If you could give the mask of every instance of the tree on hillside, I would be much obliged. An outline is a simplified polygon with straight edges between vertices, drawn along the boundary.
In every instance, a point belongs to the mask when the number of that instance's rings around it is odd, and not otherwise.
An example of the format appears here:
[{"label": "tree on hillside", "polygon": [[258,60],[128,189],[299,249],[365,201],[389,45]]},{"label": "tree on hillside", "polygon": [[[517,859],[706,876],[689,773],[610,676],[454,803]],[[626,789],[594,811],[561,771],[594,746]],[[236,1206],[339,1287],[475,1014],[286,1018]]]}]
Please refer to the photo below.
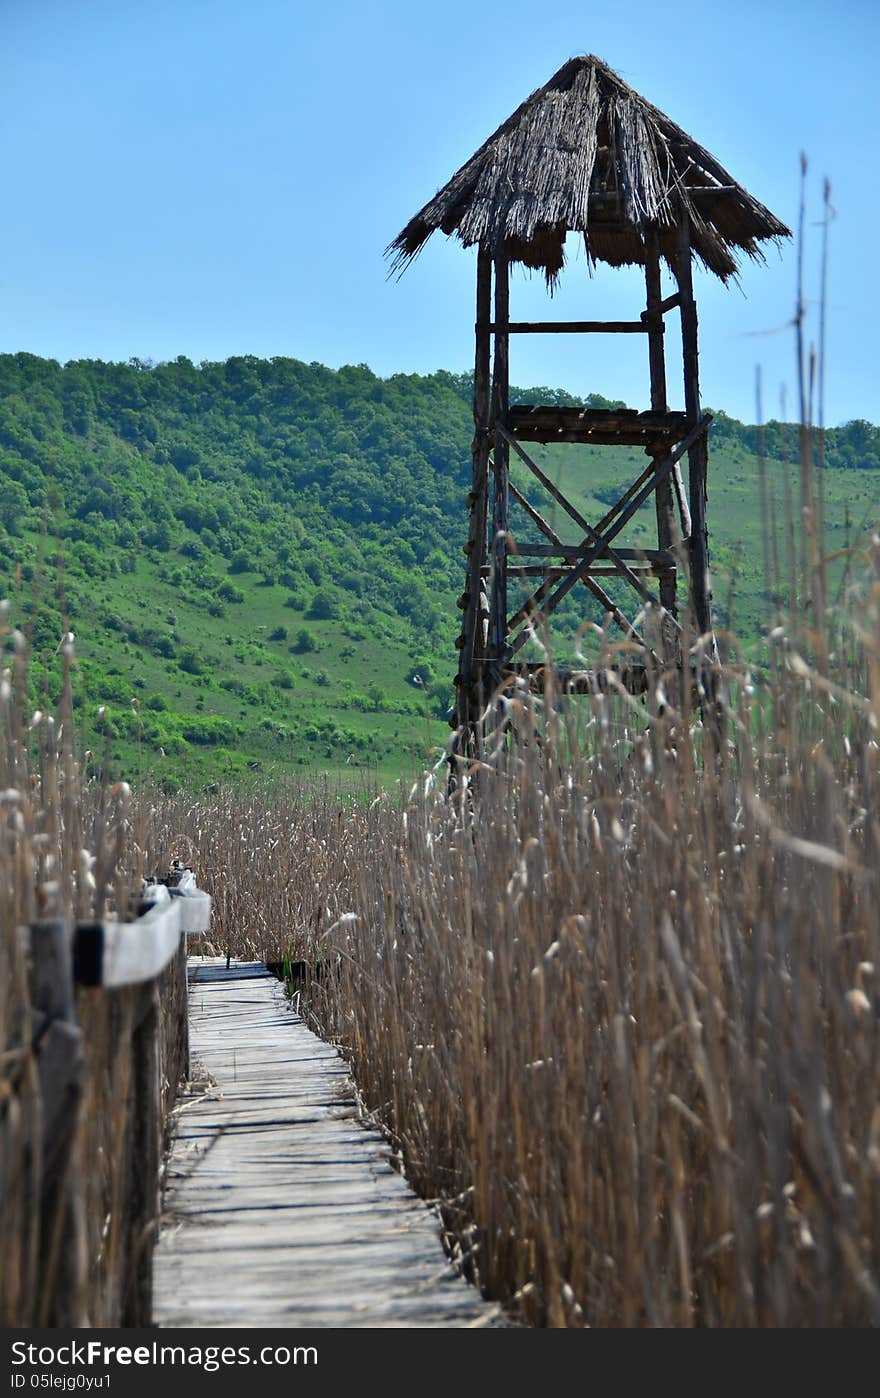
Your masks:
[{"label": "tree on hillside", "polygon": [[0,479],[0,521],[10,534],[19,534],[29,507],[28,497],[23,487],[18,481],[9,479]]}]

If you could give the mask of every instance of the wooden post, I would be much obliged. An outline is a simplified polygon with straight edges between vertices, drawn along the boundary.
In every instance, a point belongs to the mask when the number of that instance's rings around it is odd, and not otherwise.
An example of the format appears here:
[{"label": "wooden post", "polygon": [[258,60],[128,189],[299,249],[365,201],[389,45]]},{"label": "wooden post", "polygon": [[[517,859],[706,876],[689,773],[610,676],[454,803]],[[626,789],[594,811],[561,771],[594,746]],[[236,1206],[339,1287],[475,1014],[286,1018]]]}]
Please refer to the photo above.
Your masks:
[{"label": "wooden post", "polygon": [[70,927],[64,920],[46,920],[30,926],[31,967],[31,994],[44,1132],[39,1271],[40,1278],[39,1325],[77,1327],[88,1324],[81,1307],[86,1271],[85,1224],[75,1158],[75,1144],[83,1075],[81,1032],[77,1026]]},{"label": "wooden post", "polygon": [[484,658],[481,615],[481,578],[486,559],[488,504],[488,463],[490,447],[490,342],[492,259],[488,246],[480,245],[477,260],[476,316],[476,340],[473,413],[475,430],[472,446],[472,484],[469,499],[471,513],[467,547],[468,555],[466,612],[463,623],[456,709],[456,723],[464,739],[465,747],[469,746],[469,730],[476,720],[480,705],[479,686],[479,676]]},{"label": "wooden post", "polygon": [[494,428],[494,485],[492,535],[492,595],[490,604],[489,645],[492,662],[492,680],[495,685],[500,682],[503,665],[507,657],[507,536],[509,525],[509,495],[508,491],[509,449],[506,434],[508,422],[509,390],[509,266],[506,252],[503,248],[495,254],[495,329],[492,397],[492,421]]},{"label": "wooden post", "polygon": [[[707,435],[703,433],[698,436],[689,450],[689,488],[692,525],[690,551],[691,573],[691,601],[697,632],[703,635],[711,631],[711,598],[708,573],[707,490],[708,451]],[[689,428],[700,420],[700,402],[698,352],[698,319],[692,279],[692,259],[689,215],[681,209],[675,265],[675,275],[679,290],[683,354],[685,405]]]},{"label": "wooden post", "polygon": [[46,1017],[50,1024],[56,1022],[70,1024],[75,1023],[76,1013],[73,972],[71,931],[67,923],[61,919],[42,921],[32,924],[30,931],[31,959],[31,997],[33,1008]]},{"label": "wooden post", "polygon": [[[185,1081],[189,1081],[191,1076],[188,999],[187,952],[187,940],[186,933],[182,931],[179,950],[171,973],[176,977],[175,1003],[178,1013],[178,1020],[181,1043],[180,1062],[180,1070]],[[169,1108],[173,1103],[179,1084],[173,1081],[170,1086]]]},{"label": "wooden post", "polygon": [[[652,411],[665,413],[668,407],[667,396],[663,321],[661,312],[662,294],[659,237],[655,227],[646,236],[646,290],[651,400]],[[676,572],[670,568],[660,573],[659,588],[660,602],[668,616],[661,625],[662,651],[665,659],[674,664],[680,663],[680,645],[678,630],[669,624],[668,618],[677,619]],[[656,488],[655,502],[659,548],[671,552],[677,541],[677,534],[672,480],[667,476]],[[655,467],[664,456],[664,446],[650,450]]]},{"label": "wooden post", "polygon": [[154,981],[140,991],[142,998],[141,1013],[131,1039],[132,1067],[132,1120],[133,1124],[131,1198],[131,1235],[129,1253],[129,1284],[122,1325],[132,1327],[145,1327],[151,1323],[152,1301],[152,1257],[154,1237],[160,1210],[159,1177],[161,1154],[160,1013],[158,985]]},{"label": "wooden post", "polygon": [[[656,229],[651,229],[646,239],[646,277],[651,405],[653,411],[665,413],[668,407],[667,398],[663,321],[659,309],[662,299],[659,241]],[[667,477],[658,487],[655,496],[659,549],[670,550],[674,547],[676,531],[672,481]],[[661,604],[674,616],[676,611],[675,577],[661,579],[660,590]],[[665,451],[661,448],[650,452],[655,461],[661,458]]]}]

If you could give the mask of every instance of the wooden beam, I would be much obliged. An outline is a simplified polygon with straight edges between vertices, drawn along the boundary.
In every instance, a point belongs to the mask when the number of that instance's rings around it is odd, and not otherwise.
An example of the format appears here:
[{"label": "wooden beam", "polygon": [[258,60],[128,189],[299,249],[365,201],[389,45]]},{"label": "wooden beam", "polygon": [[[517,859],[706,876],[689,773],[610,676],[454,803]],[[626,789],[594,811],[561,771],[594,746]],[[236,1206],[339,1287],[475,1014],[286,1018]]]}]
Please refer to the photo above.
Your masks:
[{"label": "wooden beam", "polygon": [[[109,919],[102,923],[81,923],[76,926],[74,936],[74,971],[78,984],[111,988],[142,984],[158,977],[178,952],[185,917],[192,932],[206,931],[210,914],[210,897],[202,893],[198,899],[170,896],[155,904],[142,916],[132,922],[121,922]],[[196,910],[187,907],[191,900]]]},{"label": "wooden beam", "polygon": [[106,922],[103,928],[102,986],[114,987],[138,984],[152,980],[162,972],[178,951],[181,933],[181,912],[180,901],[169,897],[167,901],[157,904],[134,923]]},{"label": "wooden beam", "polygon": [[[524,565],[512,564],[508,560],[508,577],[539,577],[548,576],[552,573],[561,577],[566,575],[577,563],[559,563]],[[609,577],[620,577],[618,570],[611,565],[594,564],[586,578]],[[652,578],[661,577],[670,570],[646,564],[635,569],[643,576]]]},{"label": "wooden beam", "polygon": [[[517,540],[515,546],[515,554],[524,557],[534,557],[561,558],[567,561],[578,562],[583,556],[590,540],[586,540],[578,545],[568,545],[561,542],[557,544],[542,544],[534,542],[522,542]],[[664,550],[621,547],[614,550],[620,557],[636,564],[648,564],[666,568],[674,567],[676,562],[674,553]],[[522,504],[524,498],[511,481],[510,488],[511,494]],[[524,507],[530,515],[534,509],[526,500]]]},{"label": "wooden beam", "polygon": [[[655,478],[644,487],[617,519],[609,531],[583,556],[582,560],[560,584],[549,599],[549,605],[542,611],[548,616],[567,593],[606,549],[609,542],[617,535],[655,489],[657,480],[669,475],[677,462],[691,446],[699,433],[705,433],[713,415],[707,412],[681,442],[657,467]],[[533,605],[545,596],[545,589],[540,589],[537,593],[512,621],[511,625],[532,614]],[[522,631],[510,644],[511,655],[521,648],[527,637],[527,631]]]},{"label": "wooden beam", "polygon": [[171,898],[179,903],[181,933],[186,934],[201,934],[209,929],[212,904],[211,896],[201,890],[194,889],[184,895],[180,895],[171,889]]},{"label": "wooden beam", "polygon": [[[512,334],[595,333],[647,333],[647,327],[643,320],[637,321],[563,321],[541,322],[510,322],[507,326],[507,333]],[[494,321],[489,328],[494,334],[498,328]]]},{"label": "wooden beam", "polygon": [[[641,319],[646,322],[652,319],[663,315],[680,304],[680,297],[679,293],[675,293],[663,299],[657,304],[652,307],[649,303],[649,308],[641,313]],[[651,264],[646,262],[646,276],[647,274],[647,267]]]},{"label": "wooden beam", "polygon": [[678,509],[682,538],[689,541],[692,530],[692,520],[679,464],[673,470],[672,483]]}]

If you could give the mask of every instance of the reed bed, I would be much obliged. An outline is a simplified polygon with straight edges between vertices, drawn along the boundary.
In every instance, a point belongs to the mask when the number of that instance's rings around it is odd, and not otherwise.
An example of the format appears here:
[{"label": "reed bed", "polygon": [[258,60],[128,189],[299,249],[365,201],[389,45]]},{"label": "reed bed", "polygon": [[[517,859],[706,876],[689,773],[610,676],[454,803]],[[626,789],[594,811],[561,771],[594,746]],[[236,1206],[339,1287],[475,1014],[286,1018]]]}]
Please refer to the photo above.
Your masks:
[{"label": "reed bed", "polygon": [[[54,711],[34,708],[25,635],[11,623],[9,602],[0,604],[0,644],[7,665],[0,682],[0,1006],[0,1326],[145,1324],[144,1301],[156,1209],[136,1156],[131,1086],[137,1051],[136,1025],[143,1006],[141,989],[78,991],[76,1009],[83,1059],[82,1090],[72,1139],[57,1158],[45,1131],[39,1068],[39,1020],[32,1011],[28,926],[42,919],[101,919],[114,908],[127,909],[132,891],[139,888],[143,862],[133,826],[129,786],[86,782],[77,755],[71,697],[74,660],[72,637],[61,638],[59,659],[63,670],[60,699]],[[184,1061],[176,978],[167,971],[159,991],[164,1022],[162,1109],[170,1107]]]},{"label": "reed bed", "polygon": [[151,840],[164,849],[184,829],[198,842],[203,881],[217,899],[219,942],[234,955],[330,964],[334,973],[304,987],[304,1010],[349,1058],[368,1110],[389,1130],[407,1174],[423,1195],[441,1201],[449,1246],[476,1283],[536,1325],[810,1326],[880,1324],[880,1030],[877,1013],[880,659],[880,540],[874,539],[847,566],[844,600],[817,635],[802,624],[771,629],[766,666],[748,667],[727,636],[715,703],[702,715],[659,676],[646,706],[614,695],[533,707],[509,700],[518,735],[449,799],[442,767],[401,799],[379,794],[346,805],[329,790],[215,795],[154,808]]}]

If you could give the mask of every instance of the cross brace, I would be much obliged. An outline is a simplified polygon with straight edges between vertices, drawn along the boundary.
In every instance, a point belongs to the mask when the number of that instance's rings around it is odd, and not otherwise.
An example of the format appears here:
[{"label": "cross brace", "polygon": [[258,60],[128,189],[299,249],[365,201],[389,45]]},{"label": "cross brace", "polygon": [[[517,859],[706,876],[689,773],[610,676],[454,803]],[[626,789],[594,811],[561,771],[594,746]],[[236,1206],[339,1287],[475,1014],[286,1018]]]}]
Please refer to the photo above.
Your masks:
[{"label": "cross brace", "polygon": [[[629,501],[602,533],[588,524],[537,467],[535,471],[542,483],[552,487],[551,492],[581,527],[586,527],[588,533],[580,546],[578,560],[567,575],[554,588],[551,580],[544,582],[508,622],[508,659],[518,652],[529,637],[536,616],[548,617],[574,585],[586,578],[592,565],[602,556],[608,556],[640,595],[653,602],[650,592],[610,545],[626,524],[662,482],[671,475],[677,462],[707,429],[713,415],[707,413],[702,416],[673,451],[650,466],[646,483],[632,495]],[[523,622],[528,623],[514,635],[516,627]],[[527,464],[534,468],[533,463],[526,457]]]}]

